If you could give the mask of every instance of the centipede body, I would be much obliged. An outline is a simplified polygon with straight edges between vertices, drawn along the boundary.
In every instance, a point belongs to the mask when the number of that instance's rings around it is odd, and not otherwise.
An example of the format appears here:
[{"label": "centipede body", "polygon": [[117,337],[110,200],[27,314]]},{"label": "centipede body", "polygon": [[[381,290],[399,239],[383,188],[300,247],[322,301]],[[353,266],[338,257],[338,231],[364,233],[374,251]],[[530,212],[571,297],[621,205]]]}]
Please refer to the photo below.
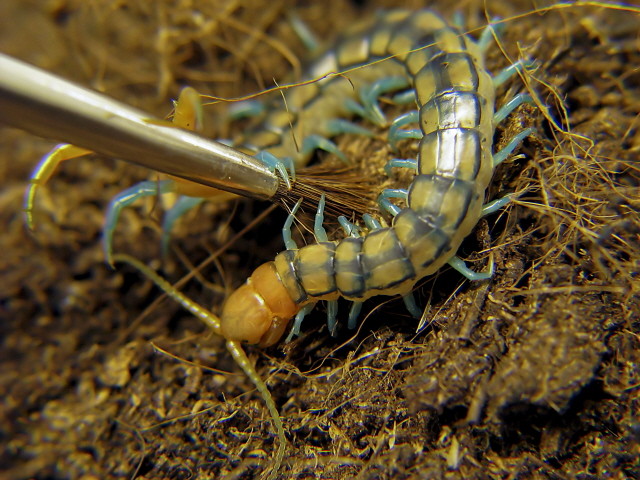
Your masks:
[{"label": "centipede body", "polygon": [[[453,256],[461,243],[478,221],[485,193],[493,171],[492,141],[495,92],[491,75],[485,70],[482,51],[476,43],[429,10],[413,12],[399,10],[381,14],[372,21],[343,36],[335,47],[321,57],[318,64],[324,68],[341,71],[369,63],[369,67],[352,71],[385,76],[403,74],[408,86],[414,90],[420,134],[417,159],[410,166],[416,170],[407,191],[404,208],[397,207],[391,226],[371,228],[367,233],[337,240],[320,239],[316,243],[282,252],[274,259],[272,281],[284,286],[297,311],[320,300],[334,301],[340,297],[359,303],[373,296],[407,294],[420,279],[436,271]],[[336,116],[335,91],[329,87],[342,84],[334,78],[328,86],[311,84],[301,95],[299,121],[310,111],[319,116],[321,111]],[[229,322],[241,322],[241,316],[230,303],[242,304],[250,296],[244,288],[227,299]],[[269,294],[262,295],[258,288],[254,294],[269,306]],[[282,128],[268,127],[269,134],[282,133]],[[276,147],[281,156],[286,145],[280,142]],[[269,120],[269,125],[282,115],[276,112]],[[310,70],[322,74],[318,66]],[[315,125],[326,123],[319,119]]]}]

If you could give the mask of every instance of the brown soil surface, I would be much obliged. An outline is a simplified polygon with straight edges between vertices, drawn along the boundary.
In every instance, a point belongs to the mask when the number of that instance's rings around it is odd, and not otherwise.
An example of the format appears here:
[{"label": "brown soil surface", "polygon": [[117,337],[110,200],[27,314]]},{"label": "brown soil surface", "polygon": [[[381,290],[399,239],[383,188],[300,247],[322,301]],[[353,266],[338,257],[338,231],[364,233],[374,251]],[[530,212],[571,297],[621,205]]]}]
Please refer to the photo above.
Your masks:
[{"label": "brown soil surface", "polygon": [[[495,133],[498,147],[528,124],[538,130],[495,174],[488,198],[518,191],[520,197],[503,211],[482,221],[459,251],[477,270],[485,267],[490,246],[497,271],[490,282],[470,283],[448,268],[424,282],[416,294],[428,325],[418,334],[401,301],[377,297],[366,303],[357,332],[340,329],[337,339],[328,335],[323,306],[306,319],[300,339],[265,350],[246,348],[277,402],[288,436],[286,456],[277,478],[617,479],[640,478],[640,307],[638,275],[640,267],[640,12],[592,3],[533,11],[548,2],[467,0],[456,6],[473,36],[493,16],[505,20],[499,48],[491,46],[486,65],[494,73],[519,57],[536,59],[536,69],[524,77],[539,107],[523,107]],[[54,143],[4,127],[0,132],[0,250],[0,479],[135,478],[258,478],[271,469],[277,440],[264,402],[224,349],[224,343],[131,267],[109,268],[104,262],[100,241],[105,206],[117,192],[154,174],[116,161],[90,157],[66,162],[38,197],[36,231],[25,229],[21,204],[31,170]],[[221,97],[236,97],[295,79],[306,54],[286,15],[293,11],[327,42],[355,20],[390,6],[421,7],[420,1],[296,2],[281,0],[112,1],[108,0],[0,1],[0,50],[164,117],[182,85]],[[205,205],[188,215],[174,230],[170,258],[161,261],[159,234],[164,200],[151,199],[125,211],[115,234],[115,250],[136,256],[174,283],[208,258],[210,263],[181,290],[216,312],[228,291],[282,248],[280,230],[285,214],[276,211],[238,238],[234,237],[268,207],[252,201]],[[209,135],[222,139],[237,133],[243,125],[225,122],[219,105],[207,109]],[[368,140],[346,136],[337,140],[358,165],[366,165],[375,146]],[[524,88],[518,77],[498,90],[498,105]],[[455,12],[440,0],[432,7],[451,19]],[[340,322],[345,325],[347,305],[341,303]],[[211,254],[225,248],[211,263]]]}]

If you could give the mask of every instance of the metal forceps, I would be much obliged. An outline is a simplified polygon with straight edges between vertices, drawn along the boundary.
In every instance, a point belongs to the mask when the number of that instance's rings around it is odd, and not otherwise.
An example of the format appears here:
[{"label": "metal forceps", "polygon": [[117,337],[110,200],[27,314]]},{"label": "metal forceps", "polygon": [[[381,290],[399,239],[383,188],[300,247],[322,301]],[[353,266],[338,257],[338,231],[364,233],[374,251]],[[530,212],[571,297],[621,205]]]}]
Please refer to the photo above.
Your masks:
[{"label": "metal forceps", "polygon": [[0,53],[0,120],[40,136],[54,139],[191,181],[253,198],[270,199],[276,195],[282,180],[255,158],[190,131],[162,125],[160,121],[141,111]]}]

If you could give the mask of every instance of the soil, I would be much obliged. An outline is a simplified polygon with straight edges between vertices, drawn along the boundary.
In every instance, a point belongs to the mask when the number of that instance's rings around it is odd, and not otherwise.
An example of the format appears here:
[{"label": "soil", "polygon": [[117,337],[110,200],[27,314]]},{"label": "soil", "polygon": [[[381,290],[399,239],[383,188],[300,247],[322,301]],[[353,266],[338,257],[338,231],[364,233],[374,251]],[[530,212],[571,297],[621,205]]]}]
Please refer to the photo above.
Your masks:
[{"label": "soil", "polygon": [[[535,59],[535,69],[499,88],[497,106],[525,88],[534,95],[536,106],[523,106],[496,130],[496,149],[527,125],[537,129],[513,157],[498,168],[488,193],[489,200],[515,191],[517,198],[501,212],[483,219],[458,252],[476,270],[485,268],[491,251],[496,272],[489,282],[468,282],[449,268],[421,283],[415,297],[425,310],[421,331],[399,300],[377,297],[366,303],[356,332],[345,328],[347,304],[340,304],[338,336],[328,334],[323,305],[305,320],[301,337],[265,350],[247,347],[283,418],[288,440],[285,459],[275,478],[442,479],[640,479],[640,121],[640,10],[588,1],[540,9],[549,2],[467,0],[451,8],[442,0],[430,6],[451,20],[460,13],[471,36],[477,36],[489,18],[503,19],[498,47],[490,46],[486,67],[494,73],[519,58]],[[158,176],[115,160],[91,156],[64,163],[37,197],[35,230],[25,228],[22,201],[31,170],[54,143],[4,126],[0,131],[0,250],[0,399],[0,479],[191,478],[260,479],[272,470],[277,439],[264,402],[215,336],[130,266],[106,266],[100,244],[105,207],[113,196],[136,182]],[[6,0],[0,3],[0,50],[160,116],[166,116],[181,87],[189,84],[201,92],[229,99],[298,79],[306,50],[292,28],[292,12],[327,43],[350,24],[385,7],[423,8],[422,1],[370,1],[206,0],[146,2]],[[147,199],[124,211],[115,234],[115,250],[139,258],[175,284],[186,274],[198,272],[180,289],[217,313],[224,298],[258,265],[282,250],[280,232],[286,213],[275,210],[257,222],[270,205],[257,202],[206,203],[180,221],[172,233],[171,253],[163,260],[160,247],[161,218],[170,199]],[[345,135],[335,140],[365,172],[377,148],[369,139]],[[241,131],[243,123],[224,121],[224,102],[206,108],[208,135],[225,139]]]}]

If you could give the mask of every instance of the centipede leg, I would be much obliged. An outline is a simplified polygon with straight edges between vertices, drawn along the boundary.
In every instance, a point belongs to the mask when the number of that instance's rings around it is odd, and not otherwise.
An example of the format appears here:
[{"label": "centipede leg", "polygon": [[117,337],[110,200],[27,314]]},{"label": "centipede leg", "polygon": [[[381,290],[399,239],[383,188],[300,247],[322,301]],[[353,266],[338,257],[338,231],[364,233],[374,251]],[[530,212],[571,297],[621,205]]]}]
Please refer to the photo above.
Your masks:
[{"label": "centipede leg", "polygon": [[524,139],[536,131],[534,128],[527,128],[522,131],[513,137],[500,151],[496,152],[493,156],[493,163],[494,167],[495,167],[505,160],[519,145]]},{"label": "centipede leg", "polygon": [[325,198],[324,194],[322,194],[318,204],[317,212],[316,212],[314,220],[314,234],[318,242],[328,242],[328,237],[326,231],[323,225],[324,221],[324,216]]},{"label": "centipede leg", "polygon": [[353,301],[349,314],[348,319],[348,327],[351,331],[356,328],[358,318],[362,308],[363,302]]},{"label": "centipede leg", "polygon": [[169,243],[172,230],[177,220],[194,208],[202,203],[206,199],[199,197],[180,196],[174,205],[166,212],[162,222],[161,245],[161,252],[163,257],[167,256],[169,248]]},{"label": "centipede leg", "polygon": [[405,306],[411,315],[415,318],[420,318],[422,314],[422,310],[418,307],[412,292],[410,292],[402,297]]},{"label": "centipede leg", "polygon": [[291,228],[295,219],[295,215],[302,203],[303,199],[301,198],[297,202],[288,216],[283,226],[282,231],[282,235],[286,250],[296,250],[299,248],[294,240],[293,240],[291,232]]},{"label": "centipede leg", "polygon": [[509,203],[513,198],[509,195],[489,202],[482,207],[482,215],[483,217],[491,214],[497,211]]},{"label": "centipede leg", "polygon": [[316,35],[298,15],[290,11],[288,14],[288,18],[290,25],[296,34],[297,36],[309,53],[313,54],[320,50],[321,43]]},{"label": "centipede leg", "polygon": [[417,99],[415,90],[412,88],[404,91],[397,94],[392,97],[392,102],[396,105],[406,105],[414,103]]},{"label": "centipede leg", "polygon": [[301,150],[301,155],[307,155],[316,150],[322,150],[335,155],[346,165],[350,165],[350,161],[347,157],[338,147],[334,142],[318,134],[308,135],[304,140]]},{"label": "centipede leg", "polygon": [[412,110],[397,117],[392,123],[389,129],[388,138],[388,142],[394,152],[397,150],[396,146],[397,142],[403,139],[418,139],[422,138],[422,132],[419,128],[413,129],[403,129],[404,126],[419,122],[419,112],[416,110]]},{"label": "centipede leg", "polygon": [[504,23],[495,23],[500,21],[499,17],[494,17],[491,21],[483,30],[477,43],[478,46],[483,53],[485,52],[493,40],[494,35],[499,35],[504,29]]},{"label": "centipede leg", "polygon": [[494,115],[493,120],[495,126],[500,123],[518,107],[524,103],[533,104],[533,100],[531,96],[527,93],[520,93],[514,97],[502,106]]},{"label": "centipede leg", "polygon": [[[265,164],[270,171],[275,172],[277,171],[286,185],[289,190],[291,189],[290,175],[287,169],[287,164],[282,160],[267,151],[262,151],[255,155],[255,158]],[[290,162],[289,167],[290,171],[293,167],[293,164]]]},{"label": "centipede leg", "polygon": [[244,101],[236,102],[230,105],[225,116],[231,121],[235,121],[260,116],[266,111],[266,106],[261,100],[246,100]]},{"label": "centipede leg", "polygon": [[370,229],[372,231],[377,230],[382,228],[382,226],[379,221],[375,219],[372,215],[368,214],[364,214],[362,217],[366,227]]},{"label": "centipede leg", "polygon": [[344,231],[346,236],[351,237],[357,237],[361,236],[359,228],[357,225],[347,220],[346,217],[342,215],[338,217],[338,221]]},{"label": "centipede leg", "polygon": [[472,270],[467,266],[463,260],[456,256],[453,256],[447,263],[456,270],[471,281],[475,281],[486,280],[492,277],[494,267],[492,259],[490,262],[490,266],[488,272],[476,272]]},{"label": "centipede leg", "polygon": [[103,231],[103,249],[106,260],[109,265],[113,266],[112,257],[112,238],[120,215],[123,209],[139,199],[144,197],[160,195],[174,191],[175,183],[171,180],[165,180],[161,181],[143,181],[121,192],[110,201],[105,218],[105,225]]},{"label": "centipede leg", "polygon": [[373,133],[368,129],[359,125],[344,119],[333,119],[326,122],[326,128],[329,135],[334,136],[347,133],[354,134],[363,135],[368,137],[372,137]]},{"label": "centipede leg", "polygon": [[408,168],[417,171],[418,163],[416,159],[403,159],[395,158],[388,161],[385,166],[384,169],[387,176],[391,176],[391,168]]},{"label": "centipede leg", "polygon": [[315,302],[307,305],[301,309],[295,317],[293,325],[290,332],[285,341],[285,343],[290,342],[294,336],[299,336],[301,330],[301,326],[302,322],[308,313],[312,311],[316,304]]},{"label": "centipede leg", "polygon": [[337,332],[337,322],[338,304],[338,300],[331,300],[327,302],[327,323],[331,336],[335,336]]},{"label": "centipede leg", "polygon": [[363,88],[360,93],[360,97],[365,110],[366,118],[376,125],[382,126],[386,125],[386,118],[379,106],[378,101],[379,97],[385,93],[406,88],[409,84],[408,79],[404,76],[393,76],[382,78],[373,82],[369,85]]},{"label": "centipede leg", "polygon": [[392,203],[389,199],[392,198],[398,198],[403,200],[406,202],[408,198],[408,191],[405,189],[384,189],[378,197],[378,203],[381,209],[386,211],[392,215],[392,216],[396,216],[401,210],[401,208]]},{"label": "centipede leg", "polygon": [[522,72],[535,66],[535,62],[528,60],[521,59],[506,67],[495,75],[493,76],[493,80],[494,88],[497,88],[512,77],[514,75],[520,72]]}]

